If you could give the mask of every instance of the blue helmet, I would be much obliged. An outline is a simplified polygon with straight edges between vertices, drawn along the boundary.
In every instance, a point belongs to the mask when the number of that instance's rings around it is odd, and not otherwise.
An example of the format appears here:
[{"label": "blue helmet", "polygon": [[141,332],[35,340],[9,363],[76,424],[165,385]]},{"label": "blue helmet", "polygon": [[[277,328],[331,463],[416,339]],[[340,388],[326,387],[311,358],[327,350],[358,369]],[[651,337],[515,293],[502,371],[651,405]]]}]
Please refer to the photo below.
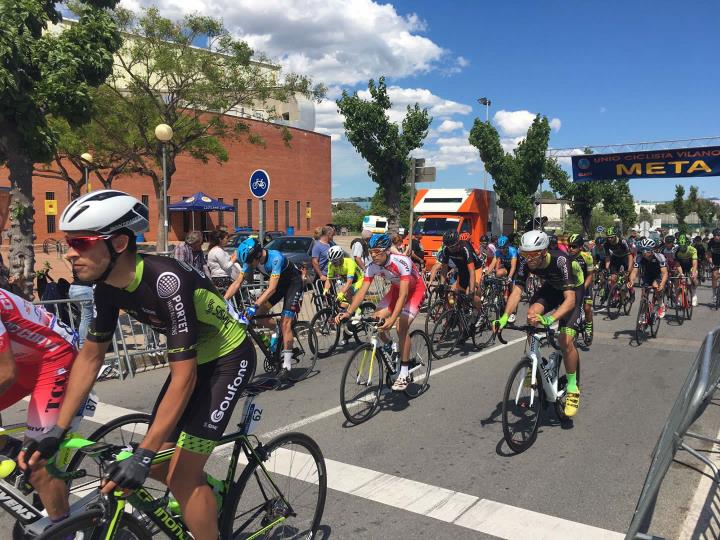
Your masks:
[{"label": "blue helmet", "polygon": [[497,240],[497,247],[502,248],[506,247],[508,243],[508,239],[509,240],[507,236],[503,235],[504,236],[500,236]]},{"label": "blue helmet", "polygon": [[251,237],[243,241],[237,248],[238,262],[243,265],[257,257],[262,250],[262,247],[256,239]]},{"label": "blue helmet", "polygon": [[390,236],[384,233],[382,234],[374,234],[370,239],[368,244],[370,249],[388,249],[392,246],[392,242]]}]

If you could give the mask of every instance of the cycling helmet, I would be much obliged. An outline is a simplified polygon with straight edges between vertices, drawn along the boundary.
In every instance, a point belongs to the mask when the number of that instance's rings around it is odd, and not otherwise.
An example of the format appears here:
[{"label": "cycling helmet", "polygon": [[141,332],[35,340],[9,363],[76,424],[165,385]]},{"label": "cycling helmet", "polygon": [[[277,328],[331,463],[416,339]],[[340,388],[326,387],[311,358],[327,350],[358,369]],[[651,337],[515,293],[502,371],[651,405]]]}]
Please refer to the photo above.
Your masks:
[{"label": "cycling helmet", "polygon": [[370,239],[368,244],[370,249],[383,249],[387,250],[392,246],[392,242],[390,236],[384,233],[382,234],[374,234]]},{"label": "cycling helmet", "polygon": [[678,245],[682,247],[686,247],[688,243],[687,238],[687,236],[683,233],[684,234],[680,234],[677,240]]},{"label": "cycling helmet", "polygon": [[258,256],[262,251],[262,247],[256,238],[248,238],[239,245],[237,251],[238,261],[242,266],[250,262]]},{"label": "cycling helmet", "polygon": [[702,242],[702,238],[699,236],[695,236],[697,237],[694,237],[693,241],[696,242]]},{"label": "cycling helmet", "polygon": [[667,243],[675,243],[675,236],[671,235],[667,235],[664,239],[664,242]]},{"label": "cycling helmet", "polygon": [[639,242],[638,246],[640,251],[643,252],[652,251],[656,246],[656,242],[653,240],[649,238],[644,238]]},{"label": "cycling helmet", "polygon": [[497,243],[497,247],[502,248],[506,247],[508,243],[508,237],[504,235],[498,238]]},{"label": "cycling helmet", "polygon": [[558,243],[558,239],[557,235],[553,234],[552,234],[548,236],[549,240],[549,245],[557,247]]},{"label": "cycling helmet", "polygon": [[575,248],[577,247],[581,247],[585,242],[584,238],[579,234],[572,234],[568,239],[568,245]]},{"label": "cycling helmet", "polygon": [[452,230],[446,231],[443,235],[443,245],[450,247],[455,246],[459,241],[459,235],[457,231]]},{"label": "cycling helmet", "polygon": [[328,260],[332,262],[341,260],[345,257],[345,253],[342,247],[336,245],[331,247],[327,253]]},{"label": "cycling helmet", "polygon": [[482,235],[480,239],[481,244],[483,242],[488,243],[489,241],[489,237],[486,235]]},{"label": "cycling helmet", "polygon": [[547,249],[549,244],[549,240],[548,236],[545,232],[537,230],[533,230],[523,234],[520,241],[520,247],[521,251],[530,252],[539,251]]},{"label": "cycling helmet", "polygon": [[119,233],[124,233],[133,237],[137,234],[146,231],[149,225],[148,216],[148,208],[135,198],[125,192],[114,190],[99,190],[86,194],[71,202],[65,209],[61,215],[60,222],[60,230],[67,232],[91,231],[103,235]]},{"label": "cycling helmet", "polygon": [[607,237],[616,236],[617,233],[616,232],[614,227],[608,227],[605,232]]},{"label": "cycling helmet", "polygon": [[720,236],[720,228],[714,228],[712,232],[713,236]]}]

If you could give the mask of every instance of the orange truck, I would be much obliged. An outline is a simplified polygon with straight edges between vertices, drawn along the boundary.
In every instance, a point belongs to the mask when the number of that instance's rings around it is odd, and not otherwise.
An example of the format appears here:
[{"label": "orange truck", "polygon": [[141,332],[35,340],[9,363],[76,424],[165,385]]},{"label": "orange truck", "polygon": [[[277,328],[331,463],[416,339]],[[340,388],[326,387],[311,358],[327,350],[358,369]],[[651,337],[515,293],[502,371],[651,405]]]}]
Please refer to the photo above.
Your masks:
[{"label": "orange truck", "polygon": [[417,217],[414,225],[413,234],[422,233],[421,244],[425,253],[425,261],[428,269],[435,265],[437,252],[441,248],[443,235],[446,231],[455,230],[460,233],[460,238],[471,242],[475,249],[479,248],[480,237],[488,231],[492,198],[490,191],[479,189],[419,189],[416,194],[414,205],[414,212]]}]

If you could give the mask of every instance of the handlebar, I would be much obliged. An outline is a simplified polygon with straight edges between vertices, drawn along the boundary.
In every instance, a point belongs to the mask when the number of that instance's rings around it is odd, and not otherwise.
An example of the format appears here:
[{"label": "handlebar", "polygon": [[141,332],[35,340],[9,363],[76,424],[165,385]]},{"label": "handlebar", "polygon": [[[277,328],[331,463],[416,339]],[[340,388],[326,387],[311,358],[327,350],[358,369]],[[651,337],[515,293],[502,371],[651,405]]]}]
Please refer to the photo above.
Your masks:
[{"label": "handlebar", "polygon": [[545,333],[550,336],[554,334],[555,330],[550,327],[539,326],[529,325],[520,325],[509,324],[505,328],[498,330],[494,337],[502,344],[504,345],[508,343],[502,336],[502,332],[505,330],[514,330],[524,332],[529,335],[533,335],[537,333]]}]

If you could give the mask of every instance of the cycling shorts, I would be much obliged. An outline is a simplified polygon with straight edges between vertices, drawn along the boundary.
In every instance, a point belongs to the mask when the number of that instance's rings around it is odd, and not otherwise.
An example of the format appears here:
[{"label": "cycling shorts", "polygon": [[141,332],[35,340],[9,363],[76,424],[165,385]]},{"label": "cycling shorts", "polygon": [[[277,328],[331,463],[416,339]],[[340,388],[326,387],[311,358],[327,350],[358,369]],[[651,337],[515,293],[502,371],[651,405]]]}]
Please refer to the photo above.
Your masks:
[{"label": "cycling shorts", "polygon": [[24,361],[17,364],[17,377],[13,385],[0,396],[0,411],[5,409],[29,395],[31,396],[27,411],[27,428],[25,436],[35,440],[42,440],[49,429],[56,425],[60,409],[63,402],[70,370],[76,355],[76,351],[68,345],[56,353],[50,358],[40,359],[35,362]]},{"label": "cycling shorts", "polygon": [[268,303],[273,306],[283,299],[282,315],[286,317],[295,317],[301,308],[303,297],[304,288],[302,280],[299,274],[288,280],[281,280],[278,284],[276,292],[269,298]]},{"label": "cycling shorts", "polygon": [[716,268],[720,268],[720,254],[711,254],[713,268],[716,269]]},{"label": "cycling shorts", "polygon": [[[179,420],[177,425],[168,438],[167,442],[176,444],[180,448],[199,454],[210,454],[223,434],[227,426],[244,387],[250,382],[254,374],[256,365],[256,353],[251,339],[245,339],[242,344],[233,351],[224,356],[197,366],[197,382],[186,407]],[[169,375],[153,407],[151,425],[154,420],[159,406],[171,381],[171,375]]]},{"label": "cycling shorts", "polygon": [[594,290],[593,285],[593,283],[591,283],[586,287],[584,287],[584,303],[587,304],[592,304],[593,290]]},{"label": "cycling shorts", "polygon": [[[537,303],[541,304],[544,308],[544,313],[546,314],[558,308],[564,301],[564,292],[546,283],[537,290],[530,301],[530,305]],[[575,301],[574,308],[566,315],[559,320],[559,331],[570,330],[574,333],[579,329],[582,315],[584,294],[584,286],[579,286],[573,289],[575,292]]]},{"label": "cycling shorts", "polygon": [[687,260],[681,259],[677,259],[676,257],[675,261],[682,269],[684,274],[689,275],[692,269],[692,260],[688,259]]},{"label": "cycling shorts", "polygon": [[609,268],[611,273],[616,273],[621,271],[621,268],[624,272],[628,270],[628,265],[629,259],[628,257],[620,258],[610,257],[610,263]]},{"label": "cycling shorts", "polygon": [[[402,310],[402,314],[406,315],[413,319],[417,316],[425,296],[426,288],[424,282],[417,280],[415,287],[409,291],[408,298]],[[392,285],[389,291],[381,300],[377,307],[377,311],[388,308],[393,312],[399,296],[400,286]]]}]

